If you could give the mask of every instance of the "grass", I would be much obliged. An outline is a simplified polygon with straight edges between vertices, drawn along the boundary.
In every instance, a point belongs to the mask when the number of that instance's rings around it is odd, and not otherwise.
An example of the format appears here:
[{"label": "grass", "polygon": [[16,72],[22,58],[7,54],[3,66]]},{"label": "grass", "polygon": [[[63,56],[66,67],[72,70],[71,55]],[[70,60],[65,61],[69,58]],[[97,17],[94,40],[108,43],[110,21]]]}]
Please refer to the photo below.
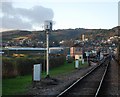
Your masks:
[{"label": "grass", "polygon": [[2,91],[2,80],[0,78],[0,97],[1,97]]},{"label": "grass", "polygon": [[[2,91],[3,95],[9,95],[24,94],[26,91],[27,93],[27,88],[30,84],[31,86],[32,80],[32,75],[25,75],[27,76],[22,76],[14,78],[8,79],[3,79],[2,83],[3,87],[2,85]],[[75,70],[74,67],[74,61],[73,63],[69,63],[65,62],[64,65],[62,65],[58,67],[54,68],[50,70],[50,76],[55,76],[68,73],[74,71]],[[44,72],[42,72],[42,77],[43,79],[46,75],[46,73]],[[80,65],[83,67],[86,67],[87,66],[86,62],[84,65]]]},{"label": "grass", "polygon": [[9,95],[22,94],[25,92],[26,92],[26,87],[31,84],[32,80],[32,76],[30,75],[25,75],[27,76],[22,76],[14,78],[8,79],[3,79],[2,84],[2,91],[3,95]]},{"label": "grass", "polygon": [[87,67],[88,65],[87,61],[86,63],[85,61],[84,64],[81,64],[80,67],[81,68]]},{"label": "grass", "polygon": [[63,65],[59,67],[53,68],[50,72],[51,75],[54,76],[62,74],[65,74],[73,71],[74,69],[75,71],[74,66],[74,61],[73,63],[69,63],[65,62],[64,65]]}]

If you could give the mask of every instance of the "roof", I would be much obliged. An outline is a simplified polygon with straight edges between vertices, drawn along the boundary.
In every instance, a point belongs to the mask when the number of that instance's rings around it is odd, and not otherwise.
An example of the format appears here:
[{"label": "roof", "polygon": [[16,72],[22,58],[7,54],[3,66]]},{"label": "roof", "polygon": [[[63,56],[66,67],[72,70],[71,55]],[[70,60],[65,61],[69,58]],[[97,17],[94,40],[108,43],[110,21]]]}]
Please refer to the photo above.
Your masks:
[{"label": "roof", "polygon": [[83,44],[75,44],[71,47],[83,47]]}]

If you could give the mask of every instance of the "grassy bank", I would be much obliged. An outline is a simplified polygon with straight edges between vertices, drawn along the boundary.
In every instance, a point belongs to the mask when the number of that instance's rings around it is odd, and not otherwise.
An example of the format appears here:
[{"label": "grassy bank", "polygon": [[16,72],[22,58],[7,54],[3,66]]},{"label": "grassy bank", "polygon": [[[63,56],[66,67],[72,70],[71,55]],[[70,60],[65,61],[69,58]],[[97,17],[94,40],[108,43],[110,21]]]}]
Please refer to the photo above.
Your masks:
[{"label": "grassy bank", "polygon": [[[24,94],[27,90],[27,88],[30,84],[31,86],[32,80],[32,75],[25,75],[27,76],[22,76],[14,78],[8,79],[3,79],[3,81],[2,86],[3,84],[2,89],[3,95],[13,95],[18,94],[16,95],[20,94]],[[69,63],[69,64],[65,62],[64,65],[59,66],[59,67],[54,68],[50,70],[50,76],[57,76],[57,75],[69,73],[75,70],[74,67],[74,61],[73,63]],[[46,75],[46,73],[44,72],[42,72],[42,77],[43,79]],[[86,67],[87,66],[86,62],[84,66],[83,64],[82,67]]]}]

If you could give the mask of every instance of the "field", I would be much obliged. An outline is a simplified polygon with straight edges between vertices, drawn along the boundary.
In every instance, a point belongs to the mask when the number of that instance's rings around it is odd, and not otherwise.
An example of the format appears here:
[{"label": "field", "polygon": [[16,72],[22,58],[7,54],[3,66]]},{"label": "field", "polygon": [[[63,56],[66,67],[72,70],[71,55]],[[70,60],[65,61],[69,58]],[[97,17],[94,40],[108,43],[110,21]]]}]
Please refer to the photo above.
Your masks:
[{"label": "field", "polygon": [[[2,83],[3,87],[2,85],[2,91],[3,95],[18,95],[26,93],[28,88],[32,83],[32,75],[26,75],[24,76],[20,76],[15,78],[7,79],[3,79]],[[58,67],[54,68],[50,70],[50,76],[53,76],[51,77],[56,76],[62,74],[70,73],[71,72],[75,70],[74,65],[74,61],[73,63],[69,63],[65,62],[64,64]],[[43,79],[46,75],[46,73],[44,72],[42,72],[42,77]],[[88,66],[86,63],[85,64],[80,67],[84,67]]]}]

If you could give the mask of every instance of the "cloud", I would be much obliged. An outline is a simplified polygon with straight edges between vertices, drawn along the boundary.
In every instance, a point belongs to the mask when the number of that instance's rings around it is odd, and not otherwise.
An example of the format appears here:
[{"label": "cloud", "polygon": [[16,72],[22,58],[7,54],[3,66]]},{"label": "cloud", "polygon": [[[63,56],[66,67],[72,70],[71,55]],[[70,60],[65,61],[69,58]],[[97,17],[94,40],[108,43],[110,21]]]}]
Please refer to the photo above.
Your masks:
[{"label": "cloud", "polygon": [[43,6],[33,6],[33,7],[29,9],[21,8],[17,8],[12,5],[12,2],[2,2],[2,10],[1,12],[2,16],[0,17],[0,21],[2,21],[2,24],[0,24],[0,28],[9,29],[33,29],[33,26],[38,25],[44,24],[42,23],[46,20],[52,20],[54,16],[53,10],[49,8],[41,7]]},{"label": "cloud", "polygon": [[22,18],[27,18],[31,20],[32,23],[38,23],[42,22],[47,19],[48,20],[53,18],[53,11],[51,9],[42,7],[43,6],[35,6],[31,9],[30,9],[26,10],[28,9],[25,10],[21,8],[20,9],[16,9],[18,10],[18,14],[22,16],[24,17]]},{"label": "cloud", "polygon": [[1,20],[2,22],[2,26],[7,29],[28,29],[32,28],[32,25],[28,22],[24,22],[18,17],[14,17],[16,16],[12,17],[4,16],[4,18],[3,16]]}]

